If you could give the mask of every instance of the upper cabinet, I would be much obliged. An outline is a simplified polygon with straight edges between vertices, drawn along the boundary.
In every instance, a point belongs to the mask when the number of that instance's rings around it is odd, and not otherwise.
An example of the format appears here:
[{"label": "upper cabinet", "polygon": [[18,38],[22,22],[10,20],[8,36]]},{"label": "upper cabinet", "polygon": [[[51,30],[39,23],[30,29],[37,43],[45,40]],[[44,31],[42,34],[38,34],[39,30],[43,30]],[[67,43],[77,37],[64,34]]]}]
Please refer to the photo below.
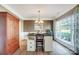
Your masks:
[{"label": "upper cabinet", "polygon": [[[24,20],[23,23],[23,31],[26,32],[36,32],[37,31],[36,28],[44,31],[48,29],[51,29],[52,25],[51,27],[51,20],[44,20],[44,23],[40,26],[37,25],[39,24],[36,25],[34,20]],[[39,29],[39,27],[40,27],[40,28]],[[40,29],[41,28],[43,29]]]},{"label": "upper cabinet", "polygon": [[23,22],[23,26],[24,32],[33,32],[34,30],[34,21],[32,20],[26,20]]}]

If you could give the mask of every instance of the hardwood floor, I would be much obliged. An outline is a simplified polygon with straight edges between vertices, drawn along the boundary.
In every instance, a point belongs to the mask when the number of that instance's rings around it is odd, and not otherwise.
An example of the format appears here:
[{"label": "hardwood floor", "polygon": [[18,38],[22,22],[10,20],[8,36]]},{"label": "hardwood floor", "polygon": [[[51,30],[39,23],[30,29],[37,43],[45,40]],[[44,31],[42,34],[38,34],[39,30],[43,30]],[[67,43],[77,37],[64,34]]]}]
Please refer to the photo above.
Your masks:
[{"label": "hardwood floor", "polygon": [[49,55],[49,52],[38,52],[26,51],[27,50],[20,51],[20,50],[13,54],[14,55]]},{"label": "hardwood floor", "polygon": [[74,53],[73,52],[62,45],[58,43],[55,41],[53,41],[53,45],[52,43],[53,48],[52,52],[29,52],[31,51],[27,52],[26,50],[22,50],[18,49],[14,54],[15,55],[74,55]]}]

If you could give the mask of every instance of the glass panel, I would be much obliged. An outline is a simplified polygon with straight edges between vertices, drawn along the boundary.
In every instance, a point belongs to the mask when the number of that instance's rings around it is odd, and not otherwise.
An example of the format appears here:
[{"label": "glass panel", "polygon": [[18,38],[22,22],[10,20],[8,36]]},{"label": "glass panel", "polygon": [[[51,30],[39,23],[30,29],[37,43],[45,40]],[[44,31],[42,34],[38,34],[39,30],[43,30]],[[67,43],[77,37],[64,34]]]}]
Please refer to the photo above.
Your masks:
[{"label": "glass panel", "polygon": [[72,31],[71,26],[72,28],[72,18],[71,20],[72,16],[70,16],[65,18],[64,18],[56,22],[56,31],[55,29],[56,33],[56,37],[57,37],[68,42],[71,42]]}]

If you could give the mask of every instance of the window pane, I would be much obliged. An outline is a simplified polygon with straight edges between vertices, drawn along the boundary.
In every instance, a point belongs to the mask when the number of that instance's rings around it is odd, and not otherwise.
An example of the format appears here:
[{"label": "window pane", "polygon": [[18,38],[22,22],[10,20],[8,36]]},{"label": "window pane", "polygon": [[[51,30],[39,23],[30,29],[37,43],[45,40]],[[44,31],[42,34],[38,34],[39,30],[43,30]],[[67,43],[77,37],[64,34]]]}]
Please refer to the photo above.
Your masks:
[{"label": "window pane", "polygon": [[71,26],[72,28],[72,21],[71,23],[72,19],[72,16],[69,16],[69,17],[56,21],[56,27],[55,31],[56,37],[60,38],[61,39],[66,41],[71,42],[72,31]]}]

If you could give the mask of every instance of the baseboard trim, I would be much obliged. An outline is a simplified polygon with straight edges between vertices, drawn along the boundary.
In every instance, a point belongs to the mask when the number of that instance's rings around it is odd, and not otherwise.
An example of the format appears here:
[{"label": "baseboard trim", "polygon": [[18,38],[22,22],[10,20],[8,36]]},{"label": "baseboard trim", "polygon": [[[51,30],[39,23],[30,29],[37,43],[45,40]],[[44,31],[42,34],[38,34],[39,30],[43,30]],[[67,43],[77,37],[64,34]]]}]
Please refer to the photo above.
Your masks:
[{"label": "baseboard trim", "polygon": [[64,45],[56,40],[53,41],[55,41],[63,46],[71,51],[75,54],[75,52]]}]

